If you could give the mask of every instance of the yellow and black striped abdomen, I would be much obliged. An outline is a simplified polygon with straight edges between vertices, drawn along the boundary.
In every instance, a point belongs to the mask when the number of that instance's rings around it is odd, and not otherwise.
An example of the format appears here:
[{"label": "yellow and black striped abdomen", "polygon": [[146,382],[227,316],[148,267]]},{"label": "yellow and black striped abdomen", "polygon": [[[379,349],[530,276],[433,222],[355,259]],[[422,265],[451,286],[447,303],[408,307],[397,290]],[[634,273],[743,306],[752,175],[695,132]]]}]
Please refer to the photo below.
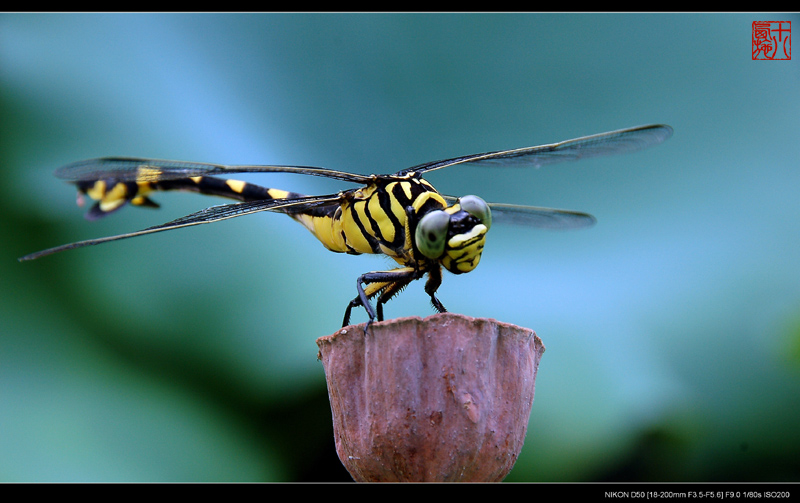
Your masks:
[{"label": "yellow and black striped abdomen", "polygon": [[86,215],[87,219],[94,220],[116,211],[127,203],[139,206],[153,207],[158,208],[158,204],[147,197],[154,192],[163,191],[185,191],[218,196],[245,202],[303,197],[302,194],[275,189],[266,188],[258,185],[238,180],[224,179],[207,176],[197,176],[197,177],[148,181],[116,181],[112,179],[106,179],[76,182],[79,192],[98,202]]}]

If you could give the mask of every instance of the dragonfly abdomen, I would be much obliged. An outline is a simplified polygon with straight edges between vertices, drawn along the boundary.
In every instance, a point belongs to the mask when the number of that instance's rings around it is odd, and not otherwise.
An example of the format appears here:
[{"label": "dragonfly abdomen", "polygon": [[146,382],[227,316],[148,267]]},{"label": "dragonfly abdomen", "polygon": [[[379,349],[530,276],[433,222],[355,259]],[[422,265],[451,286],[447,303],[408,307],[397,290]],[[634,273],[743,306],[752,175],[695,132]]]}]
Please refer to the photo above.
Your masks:
[{"label": "dragonfly abdomen", "polygon": [[98,202],[86,214],[86,219],[95,220],[105,216],[121,208],[127,203],[139,206],[159,208],[159,205],[148,197],[151,193],[161,191],[184,191],[219,196],[244,202],[303,197],[302,194],[264,187],[239,180],[225,179],[208,176],[197,176],[188,178],[169,179],[154,181],[119,181],[111,179],[104,179],[76,182],[79,192],[87,195]]}]

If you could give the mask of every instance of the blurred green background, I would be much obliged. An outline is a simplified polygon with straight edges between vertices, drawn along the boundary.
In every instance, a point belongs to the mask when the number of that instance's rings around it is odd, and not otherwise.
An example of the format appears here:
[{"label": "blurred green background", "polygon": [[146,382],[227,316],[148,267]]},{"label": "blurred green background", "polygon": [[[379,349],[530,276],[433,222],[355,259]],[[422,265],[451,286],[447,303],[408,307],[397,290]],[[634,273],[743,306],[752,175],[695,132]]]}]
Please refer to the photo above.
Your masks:
[{"label": "blurred green background", "polygon": [[[797,14],[711,14],[131,14],[0,14],[0,202],[2,209],[0,333],[0,481],[350,481],[335,454],[324,376],[314,339],[335,332],[360,272],[387,267],[387,258],[329,254],[305,229],[279,214],[258,215],[69,252],[22,264],[17,257],[49,246],[145,228],[222,201],[189,194],[161,194],[159,211],[131,208],[92,224],[83,220],[73,189],[51,175],[56,167],[76,160],[112,154],[229,163],[314,165],[363,173],[388,173],[423,162],[473,153],[546,143],[647,123],[670,123],[676,134],[662,146],[634,154],[528,170],[452,169],[429,174],[429,180],[446,194],[477,194],[490,201],[560,207],[593,213],[599,223],[588,231],[554,232],[494,226],[479,269],[465,276],[446,275],[439,297],[450,310],[534,328],[546,345],[525,447],[508,481],[659,481],[800,480],[800,140],[800,54],[790,61],[751,61],[751,22],[789,19],[798,30]],[[350,186],[314,177],[267,175],[248,180],[314,195]],[[387,317],[433,314],[419,281],[387,305]]]}]

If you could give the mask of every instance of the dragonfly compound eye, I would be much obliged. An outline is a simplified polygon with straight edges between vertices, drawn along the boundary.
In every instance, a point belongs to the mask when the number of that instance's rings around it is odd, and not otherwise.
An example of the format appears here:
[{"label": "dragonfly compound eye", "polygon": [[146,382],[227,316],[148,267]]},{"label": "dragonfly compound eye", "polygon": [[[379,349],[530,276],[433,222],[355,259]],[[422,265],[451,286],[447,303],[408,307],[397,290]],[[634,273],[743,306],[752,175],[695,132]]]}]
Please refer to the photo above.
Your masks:
[{"label": "dragonfly compound eye", "polygon": [[447,232],[450,220],[450,215],[442,210],[433,210],[425,215],[420,221],[416,229],[415,236],[417,247],[424,256],[433,259],[440,257],[443,254],[447,236]]},{"label": "dragonfly compound eye", "polygon": [[491,227],[491,223],[492,219],[491,215],[491,211],[488,205],[484,200],[477,196],[471,195],[460,197],[459,202],[462,209],[479,220],[482,224],[486,226],[487,230]]}]

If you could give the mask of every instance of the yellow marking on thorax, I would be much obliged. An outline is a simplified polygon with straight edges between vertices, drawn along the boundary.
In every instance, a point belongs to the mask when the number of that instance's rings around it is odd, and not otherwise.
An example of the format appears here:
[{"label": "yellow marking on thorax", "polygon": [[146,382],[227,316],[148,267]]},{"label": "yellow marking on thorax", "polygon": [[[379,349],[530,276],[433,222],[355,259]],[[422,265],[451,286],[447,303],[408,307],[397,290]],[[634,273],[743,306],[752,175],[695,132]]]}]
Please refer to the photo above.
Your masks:
[{"label": "yellow marking on thorax", "polygon": [[451,208],[447,208],[446,202],[442,196],[437,192],[425,192],[419,196],[413,201],[412,205],[415,211],[419,211],[420,208],[431,199],[435,200],[439,203],[440,207],[446,211],[451,214],[458,210],[452,211],[451,212]]},{"label": "yellow marking on thorax", "polygon": [[[396,220],[396,225],[381,205],[376,194],[378,187],[368,186],[353,192],[352,199],[343,201],[335,217],[313,217],[302,213],[291,216],[305,226],[327,249],[338,252],[355,252],[365,254],[376,254],[365,234],[391,243],[396,238],[399,224],[406,235],[403,248],[400,252],[380,243],[377,252],[390,256],[401,265],[407,265],[413,260],[411,239],[409,235],[406,211],[396,197],[391,197],[389,211]],[[433,198],[443,210],[447,206],[444,198],[436,192],[424,192],[414,200],[413,205],[416,211]],[[388,184],[385,189],[391,194],[394,186],[398,183],[410,199],[413,189],[411,182],[401,181]],[[373,223],[377,224],[381,236],[373,236]],[[276,196],[271,188],[270,195]],[[359,226],[356,222],[360,222],[363,228]]]},{"label": "yellow marking on thorax", "polygon": [[[412,198],[411,183],[407,182],[399,182],[400,186],[403,191],[406,198],[410,200]],[[392,187],[398,182],[392,182],[386,189],[391,191],[391,187]]]},{"label": "yellow marking on thorax", "polygon": [[[390,210],[402,224],[405,220],[406,215],[404,209],[396,197],[390,197]],[[411,184],[408,182],[393,182],[387,185],[386,189],[389,194],[392,194],[395,186],[399,184],[407,198],[410,199],[412,195],[411,190]]]},{"label": "yellow marking on thorax", "polygon": [[342,217],[340,225],[342,230],[345,234],[348,244],[356,251],[360,253],[373,253],[371,246],[356,223],[356,215],[369,232],[370,223],[364,212],[366,205],[366,201],[360,200],[350,204],[343,204],[342,213]]},{"label": "yellow marking on thorax", "polygon": [[371,197],[367,204],[371,220],[377,223],[380,234],[383,239],[390,242],[394,240],[396,230],[390,219],[386,215],[380,204],[379,197]]}]

